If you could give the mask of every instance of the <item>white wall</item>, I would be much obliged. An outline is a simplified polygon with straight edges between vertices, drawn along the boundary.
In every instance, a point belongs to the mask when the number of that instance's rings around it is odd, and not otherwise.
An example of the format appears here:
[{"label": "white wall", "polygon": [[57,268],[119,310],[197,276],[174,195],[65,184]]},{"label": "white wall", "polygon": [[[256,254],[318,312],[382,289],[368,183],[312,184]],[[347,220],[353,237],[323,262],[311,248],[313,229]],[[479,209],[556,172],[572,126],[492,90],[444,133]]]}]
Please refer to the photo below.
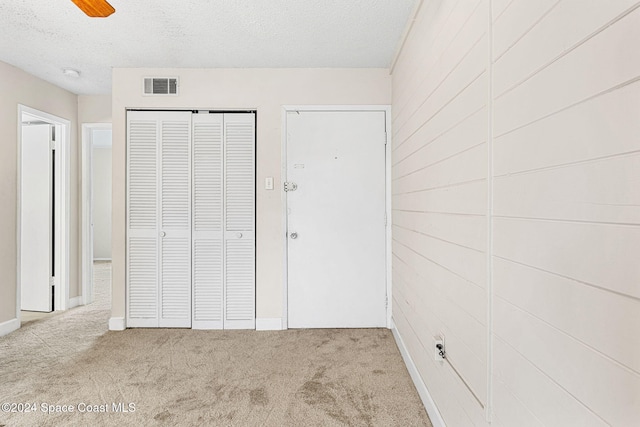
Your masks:
[{"label": "white wall", "polygon": [[[446,424],[450,426],[487,425],[484,407],[491,406],[492,425],[507,426],[548,425],[552,426],[636,425],[640,415],[640,263],[640,155],[640,2],[632,1],[567,0],[563,1],[495,0],[455,1],[425,1],[393,71],[394,144],[393,149],[393,316],[395,325]],[[449,363],[434,363],[432,335],[444,332]]]},{"label": "white wall", "polygon": [[71,182],[70,205],[70,298],[79,295],[79,265],[77,261],[79,256],[78,235],[78,167],[77,124],[78,104],[77,96],[31,75],[8,64],[0,62],[0,129],[3,135],[2,144],[3,153],[0,157],[0,229],[0,271],[2,275],[0,282],[0,330],[3,323],[16,318],[17,264],[16,224],[17,214],[17,154],[18,104],[22,104],[71,121],[71,153],[70,176]]},{"label": "white wall", "polygon": [[[112,252],[113,268],[112,316],[119,319],[125,317],[125,112],[126,108],[240,109],[257,111],[257,287],[256,292],[257,318],[280,319],[283,314],[283,231],[282,227],[283,207],[281,196],[282,105],[291,104],[311,105],[316,104],[389,104],[391,100],[391,79],[387,70],[381,69],[113,69],[113,210]],[[179,96],[158,97],[142,95],[142,79],[146,76],[178,76],[180,80]],[[265,190],[262,184],[268,176],[274,177],[275,190]]]},{"label": "white wall", "polygon": [[[487,311],[486,307],[487,189],[487,31],[488,1],[425,2],[393,72],[393,144],[392,148],[393,240],[393,319],[447,424],[463,426],[482,424],[484,417],[482,406],[487,404]],[[440,364],[433,361],[434,336],[444,334],[449,363]]]},{"label": "white wall", "polygon": [[87,123],[110,123],[112,119],[111,95],[78,95],[78,121],[80,125]]},{"label": "white wall", "polygon": [[[111,188],[112,178],[112,146],[94,145],[92,160],[92,184],[93,206],[93,232],[94,238],[93,253],[94,259],[106,260],[111,258],[111,205],[112,193]],[[97,134],[103,133],[108,134],[109,144],[111,141],[111,131],[100,131],[94,130],[94,137],[93,142],[96,143]]]}]

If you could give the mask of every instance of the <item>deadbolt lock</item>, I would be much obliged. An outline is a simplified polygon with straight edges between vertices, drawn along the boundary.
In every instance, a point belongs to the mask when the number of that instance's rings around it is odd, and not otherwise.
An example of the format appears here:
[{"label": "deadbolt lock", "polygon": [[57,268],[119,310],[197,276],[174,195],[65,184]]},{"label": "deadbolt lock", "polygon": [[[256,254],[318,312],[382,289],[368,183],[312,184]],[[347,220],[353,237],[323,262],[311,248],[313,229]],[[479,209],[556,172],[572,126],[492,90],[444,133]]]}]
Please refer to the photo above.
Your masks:
[{"label": "deadbolt lock", "polygon": [[284,191],[287,192],[295,191],[297,188],[297,184],[293,182],[284,182]]}]

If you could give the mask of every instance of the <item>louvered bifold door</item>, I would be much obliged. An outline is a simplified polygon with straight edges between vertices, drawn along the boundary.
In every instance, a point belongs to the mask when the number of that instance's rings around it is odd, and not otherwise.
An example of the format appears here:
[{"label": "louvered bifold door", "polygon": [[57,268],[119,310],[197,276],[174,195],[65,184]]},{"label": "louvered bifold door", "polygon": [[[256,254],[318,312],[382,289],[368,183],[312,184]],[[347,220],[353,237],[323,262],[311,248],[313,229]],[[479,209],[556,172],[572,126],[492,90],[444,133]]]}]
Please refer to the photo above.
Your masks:
[{"label": "louvered bifold door", "polygon": [[158,327],[159,310],[158,301],[158,270],[159,264],[158,241],[159,224],[158,205],[158,166],[159,122],[157,113],[143,112],[128,112],[127,117],[127,262],[126,270],[127,306],[126,314],[128,327]]},{"label": "louvered bifold door", "polygon": [[127,327],[191,327],[191,112],[153,112],[129,111],[127,117]]},{"label": "louvered bifold door", "polygon": [[225,293],[224,298],[224,329],[255,329],[255,323],[255,165],[255,115],[251,113],[224,114],[224,240],[225,244],[224,258]]},{"label": "louvered bifold door", "polygon": [[255,117],[254,113],[196,114],[189,112],[128,112],[127,127],[127,327],[179,327],[241,329],[255,329]]},{"label": "louvered bifold door", "polygon": [[194,114],[193,119],[193,220],[192,246],[193,266],[193,317],[192,328],[197,329],[223,329],[223,323],[223,214],[223,114]]},{"label": "louvered bifold door", "polygon": [[160,306],[159,327],[191,327],[192,318],[191,313],[191,191],[192,187],[191,178],[191,112],[162,112],[160,123],[160,209],[160,271],[159,302]]}]

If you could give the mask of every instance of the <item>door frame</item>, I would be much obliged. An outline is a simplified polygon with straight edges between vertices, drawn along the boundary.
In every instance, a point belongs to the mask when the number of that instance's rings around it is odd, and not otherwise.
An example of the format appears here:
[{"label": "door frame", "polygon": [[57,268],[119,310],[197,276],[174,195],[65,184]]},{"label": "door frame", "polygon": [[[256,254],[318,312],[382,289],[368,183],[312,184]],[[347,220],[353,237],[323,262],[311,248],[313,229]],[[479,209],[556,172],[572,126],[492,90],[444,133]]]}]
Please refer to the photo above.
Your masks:
[{"label": "door frame", "polygon": [[17,248],[16,317],[20,323],[21,317],[21,232],[22,228],[21,219],[22,202],[21,197],[22,165],[22,115],[26,114],[55,126],[60,135],[56,142],[55,165],[55,189],[56,195],[55,216],[57,220],[55,227],[55,268],[58,275],[55,284],[54,307],[55,311],[67,310],[72,305],[69,299],[70,245],[70,157],[71,121],[22,104],[18,104],[17,136],[18,140],[17,165],[17,225],[16,230]]},{"label": "door frame", "polygon": [[81,173],[82,181],[81,205],[82,207],[81,230],[82,235],[81,252],[82,304],[86,305],[94,301],[93,286],[93,240],[94,238],[92,230],[93,214],[93,196],[92,192],[93,176],[93,130],[112,130],[112,123],[82,123],[82,145],[81,156],[82,169]]},{"label": "door frame", "polygon": [[287,113],[292,112],[385,112],[386,145],[385,152],[385,200],[386,222],[385,228],[386,240],[385,244],[386,264],[386,306],[387,328],[391,328],[392,308],[392,250],[391,227],[392,222],[391,197],[391,105],[283,105],[282,110],[282,127],[281,138],[282,142],[281,163],[281,181],[280,186],[282,209],[282,223],[283,233],[282,237],[283,247],[283,296],[282,329],[288,329],[288,229],[287,194],[282,188],[287,179],[287,139],[288,132]]}]

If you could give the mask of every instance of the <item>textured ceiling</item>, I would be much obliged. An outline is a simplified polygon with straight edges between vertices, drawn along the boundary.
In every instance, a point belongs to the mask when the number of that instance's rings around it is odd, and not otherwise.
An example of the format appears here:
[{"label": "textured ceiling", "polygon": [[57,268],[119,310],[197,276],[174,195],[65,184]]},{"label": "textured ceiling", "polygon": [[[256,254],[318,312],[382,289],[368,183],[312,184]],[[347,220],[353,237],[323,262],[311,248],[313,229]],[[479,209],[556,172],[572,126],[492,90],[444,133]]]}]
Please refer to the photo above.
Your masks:
[{"label": "textured ceiling", "polygon": [[[389,67],[416,0],[109,0],[117,12],[107,18],[88,18],[69,0],[0,0],[0,60],[6,62],[75,93],[82,94],[107,94],[111,91],[111,67],[275,68],[292,67]],[[77,69],[82,73],[79,79],[63,76],[62,69],[66,67]]]}]

